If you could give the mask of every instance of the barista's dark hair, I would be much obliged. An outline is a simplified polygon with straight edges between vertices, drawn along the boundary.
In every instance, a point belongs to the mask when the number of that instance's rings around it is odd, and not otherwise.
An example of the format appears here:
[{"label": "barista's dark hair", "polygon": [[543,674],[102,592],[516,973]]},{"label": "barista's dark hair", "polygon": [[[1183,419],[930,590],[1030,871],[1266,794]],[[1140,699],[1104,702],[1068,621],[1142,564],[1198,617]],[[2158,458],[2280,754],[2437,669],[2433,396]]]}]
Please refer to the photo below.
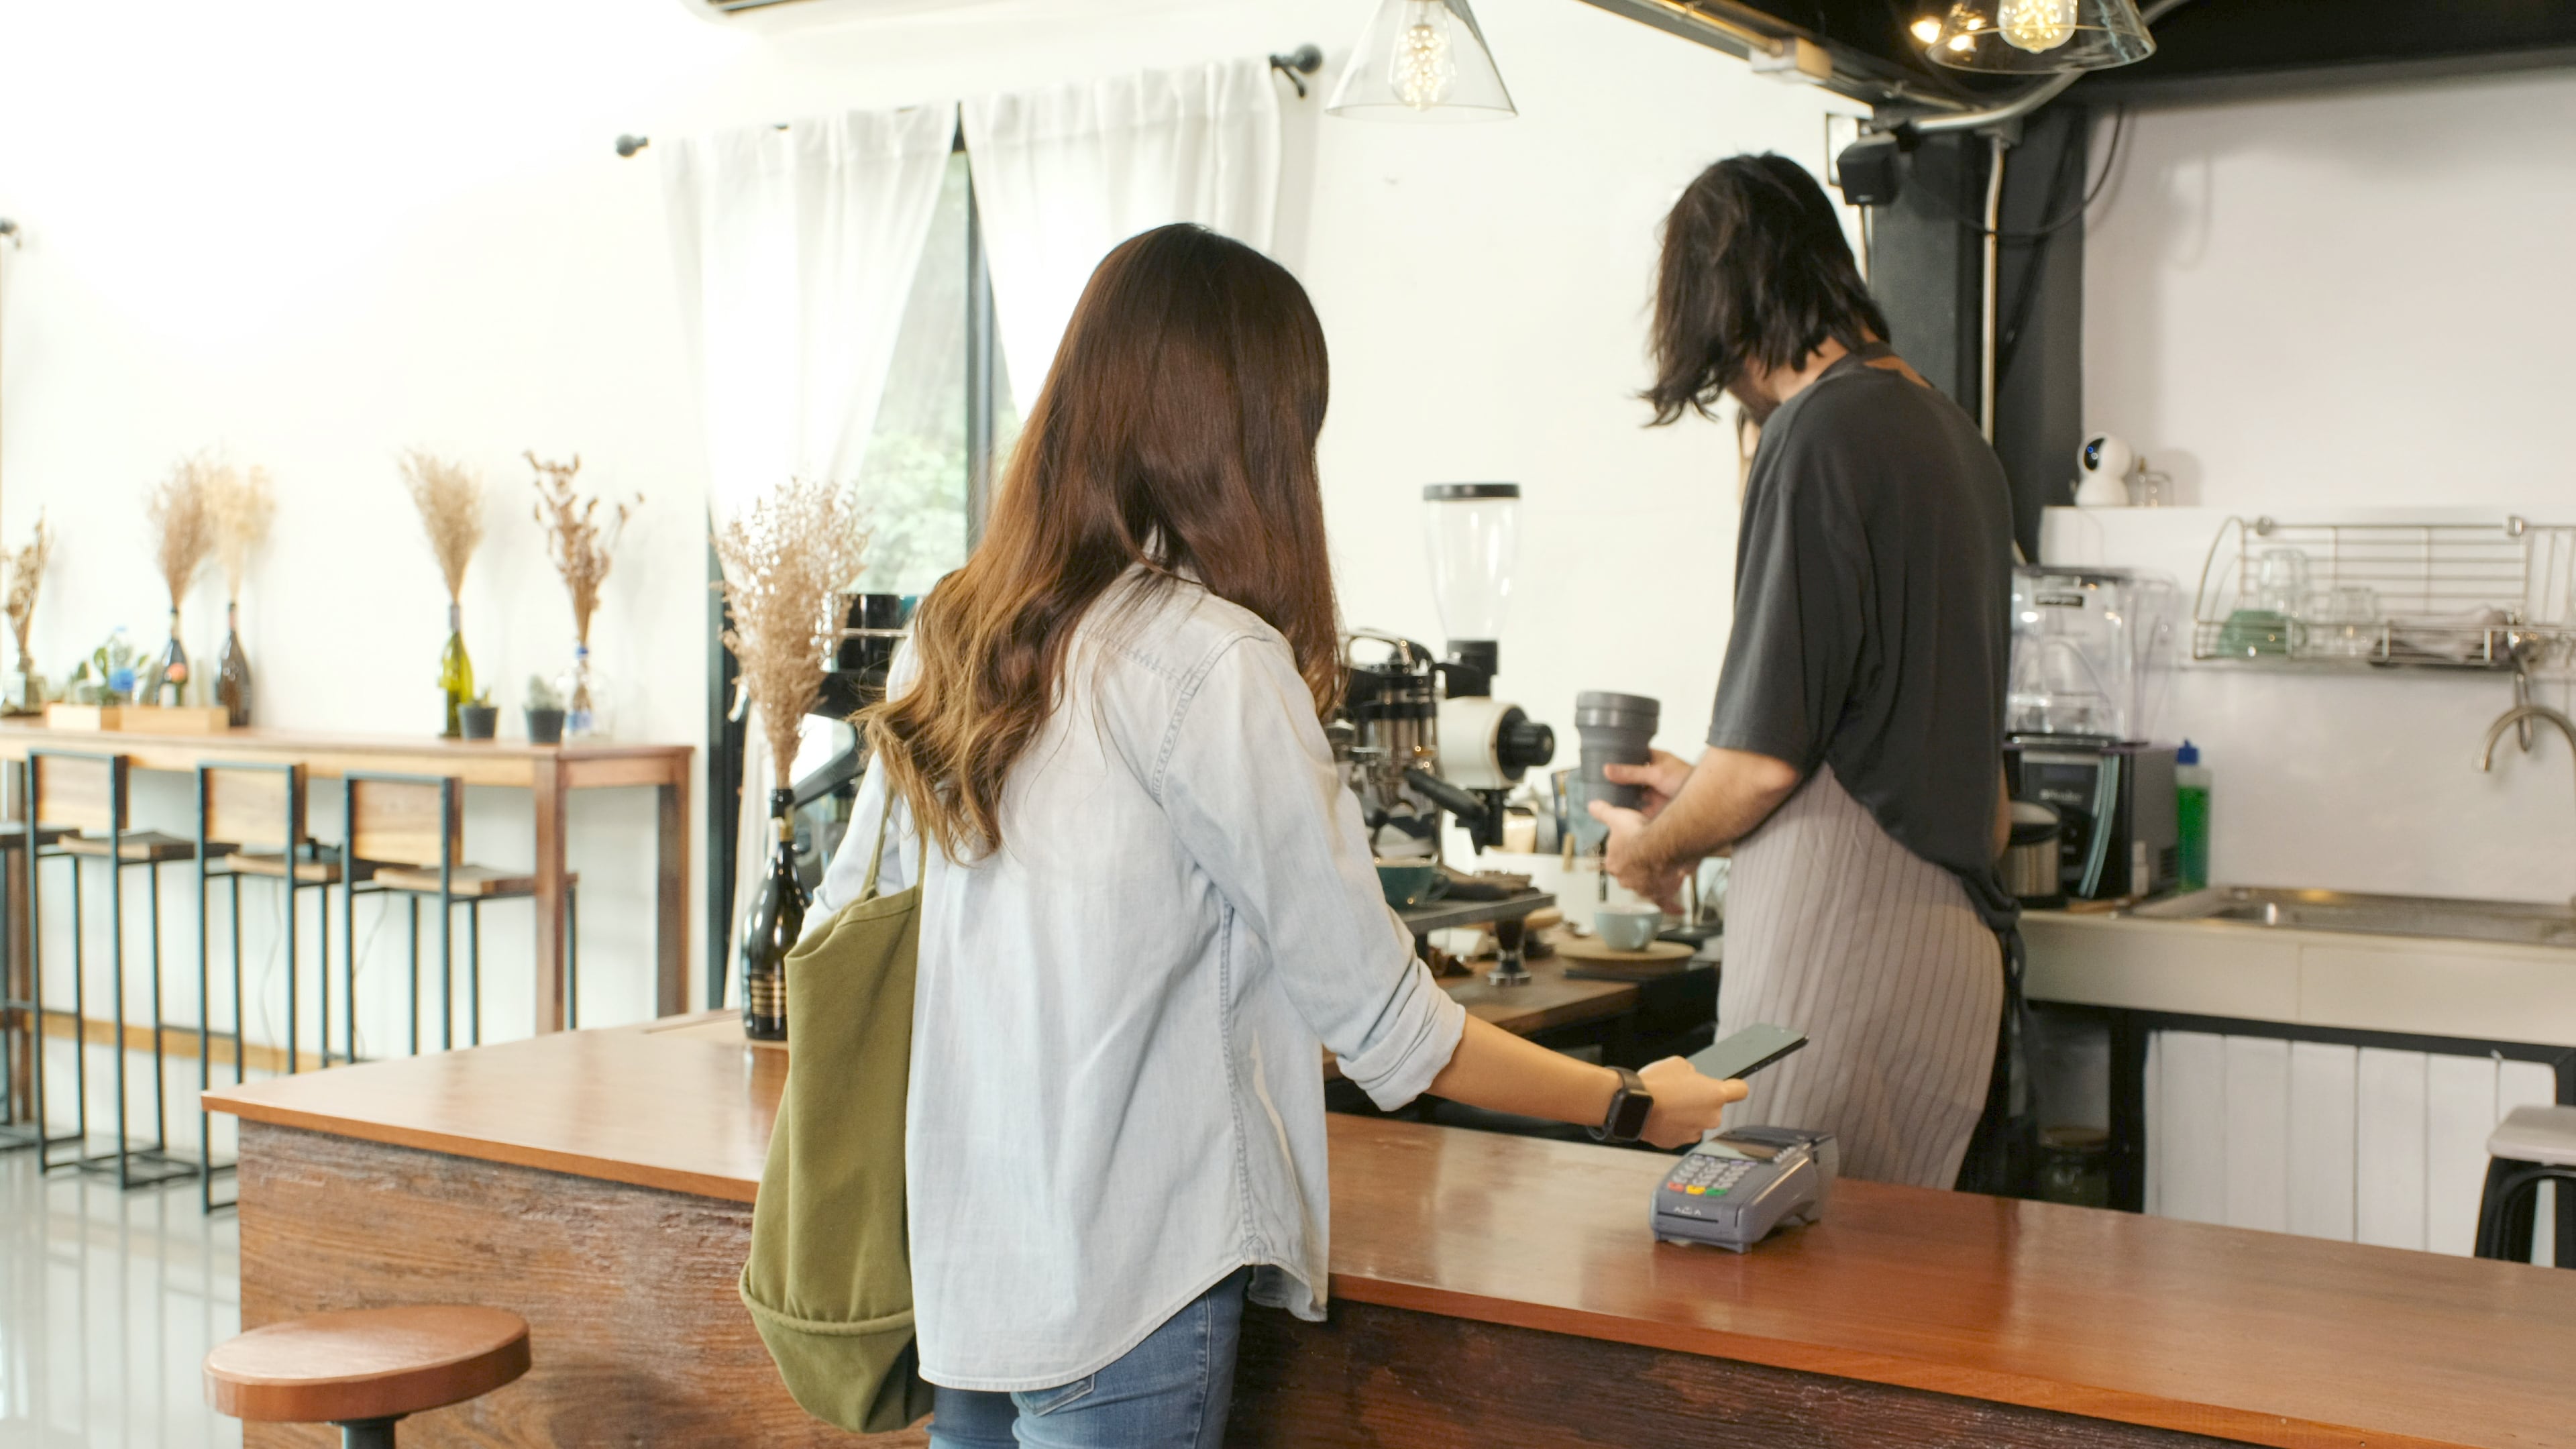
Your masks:
[{"label": "barista's dark hair", "polygon": [[1716,402],[1751,364],[1774,370],[1797,365],[1829,338],[1857,350],[1870,336],[1889,338],[1887,318],[1866,289],[1831,202],[1803,166],[1776,154],[1734,156],[1709,166],[1690,184],[1665,220],[1652,332],[1656,382],[1641,395],[1654,406],[1656,425],[1672,423],[1688,409],[1709,417]]}]

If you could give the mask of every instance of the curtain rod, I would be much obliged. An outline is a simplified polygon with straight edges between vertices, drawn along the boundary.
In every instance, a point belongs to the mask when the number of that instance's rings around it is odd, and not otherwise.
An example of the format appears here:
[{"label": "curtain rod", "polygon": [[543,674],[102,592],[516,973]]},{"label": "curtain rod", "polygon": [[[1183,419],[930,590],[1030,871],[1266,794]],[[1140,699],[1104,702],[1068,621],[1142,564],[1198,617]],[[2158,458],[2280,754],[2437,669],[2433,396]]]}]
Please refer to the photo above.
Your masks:
[{"label": "curtain rod", "polygon": [[[1299,99],[1306,99],[1310,93],[1305,77],[1316,75],[1324,64],[1324,54],[1318,45],[1307,43],[1285,54],[1270,54],[1267,58],[1270,69],[1286,76],[1295,89]],[[614,151],[619,158],[630,158],[650,146],[650,137],[622,133],[614,141]],[[789,123],[773,123],[773,130],[789,130]]]}]

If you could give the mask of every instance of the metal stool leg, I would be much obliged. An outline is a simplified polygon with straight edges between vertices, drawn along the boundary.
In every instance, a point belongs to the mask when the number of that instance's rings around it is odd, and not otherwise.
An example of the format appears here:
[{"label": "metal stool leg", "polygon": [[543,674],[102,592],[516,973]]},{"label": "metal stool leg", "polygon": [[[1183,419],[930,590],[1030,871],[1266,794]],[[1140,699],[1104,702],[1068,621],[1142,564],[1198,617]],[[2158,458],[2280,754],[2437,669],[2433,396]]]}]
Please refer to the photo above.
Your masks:
[{"label": "metal stool leg", "polygon": [[409,919],[409,966],[411,1009],[410,1051],[412,1055],[419,1055],[421,1047],[420,1019],[421,1015],[421,971],[418,896],[406,896]]},{"label": "metal stool leg", "polygon": [[567,1001],[567,1029],[578,1029],[579,934],[578,923],[578,884],[567,887],[567,923],[566,940],[567,958],[566,979]]},{"label": "metal stool leg", "polygon": [[[2491,1158],[2481,1202],[2475,1251],[2476,1257],[2528,1263],[2533,1253],[2539,1187],[2545,1183],[2556,1182],[2562,1203],[2576,1190],[2576,1169],[2509,1159]],[[2556,1265],[2576,1269],[2576,1246],[2561,1235],[2553,1246]]]},{"label": "metal stool leg", "polygon": [[342,1421],[336,1425],[342,1432],[342,1449],[393,1449],[396,1443],[395,1430],[396,1418]]},{"label": "metal stool leg", "polygon": [[469,1045],[479,1046],[481,1018],[480,1001],[479,913],[481,902],[480,897],[468,900],[468,945]]}]

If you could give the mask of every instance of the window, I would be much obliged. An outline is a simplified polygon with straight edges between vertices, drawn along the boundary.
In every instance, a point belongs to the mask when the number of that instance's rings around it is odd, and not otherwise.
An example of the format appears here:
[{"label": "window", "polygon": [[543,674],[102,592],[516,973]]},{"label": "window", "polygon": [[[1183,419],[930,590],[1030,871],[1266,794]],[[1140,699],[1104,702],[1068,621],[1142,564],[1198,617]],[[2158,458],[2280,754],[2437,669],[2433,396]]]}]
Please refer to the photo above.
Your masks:
[{"label": "window", "polygon": [[[888,376],[856,486],[872,532],[860,589],[917,597],[962,563],[979,532],[995,469],[1019,428],[994,328],[991,291],[982,253],[967,157],[962,147],[952,153],[924,251],[909,292]],[[720,598],[710,613],[711,718],[709,852],[710,921],[732,921],[744,724],[725,717],[736,672],[732,656],[713,638],[723,625]],[[810,717],[802,722],[794,774],[800,785],[799,865],[810,886],[848,826],[851,790],[845,779],[856,733],[839,720]],[[728,931],[720,924],[709,940],[709,1004],[723,1001]]]},{"label": "window", "polygon": [[871,592],[917,596],[963,562],[980,522],[980,460],[995,457],[1017,428],[1001,359],[992,341],[989,286],[984,278],[966,155],[953,152],[923,257],[912,284],[889,375],[857,484],[872,525],[868,567],[860,585]]}]

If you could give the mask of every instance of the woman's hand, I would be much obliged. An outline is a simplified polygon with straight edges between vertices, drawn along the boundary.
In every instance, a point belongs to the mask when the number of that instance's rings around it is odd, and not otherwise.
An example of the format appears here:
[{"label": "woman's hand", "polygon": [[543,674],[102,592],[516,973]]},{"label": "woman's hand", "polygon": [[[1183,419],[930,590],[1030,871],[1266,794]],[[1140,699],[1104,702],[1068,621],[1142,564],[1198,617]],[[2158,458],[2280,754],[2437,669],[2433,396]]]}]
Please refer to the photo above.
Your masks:
[{"label": "woman's hand", "polygon": [[1644,819],[1652,820],[1678,795],[1692,772],[1693,765],[1660,749],[1651,751],[1649,763],[1639,765],[1610,763],[1603,767],[1604,774],[1611,783],[1643,787],[1646,793],[1641,809]]},{"label": "woman's hand", "polygon": [[1718,1129],[1723,1106],[1746,1099],[1750,1090],[1743,1080],[1711,1078],[1702,1074],[1679,1056],[1661,1059],[1638,1072],[1654,1100],[1640,1138],[1658,1148],[1678,1148],[1696,1143],[1704,1133]]}]

